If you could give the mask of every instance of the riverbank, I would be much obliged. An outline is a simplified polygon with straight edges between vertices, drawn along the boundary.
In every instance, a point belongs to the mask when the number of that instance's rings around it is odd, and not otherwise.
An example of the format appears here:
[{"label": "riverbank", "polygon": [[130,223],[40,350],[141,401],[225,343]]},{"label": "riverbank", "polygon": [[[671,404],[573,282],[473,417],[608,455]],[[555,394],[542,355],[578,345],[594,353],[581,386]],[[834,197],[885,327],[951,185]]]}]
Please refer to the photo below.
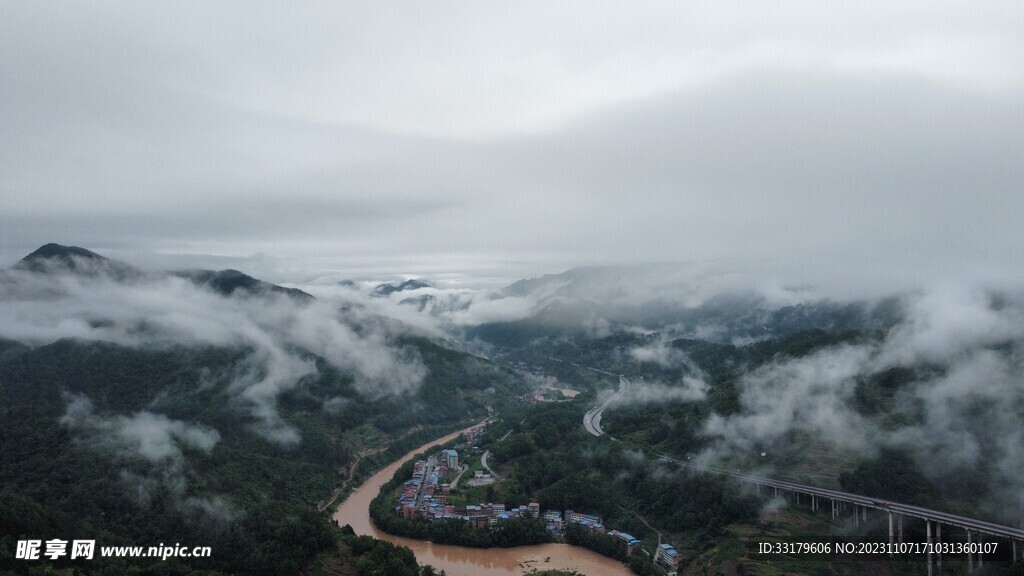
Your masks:
[{"label": "riverbank", "polygon": [[446,571],[449,576],[519,576],[533,570],[558,569],[613,576],[627,576],[633,573],[623,564],[590,551],[562,543],[537,545],[503,549],[481,549],[444,545],[390,535],[379,530],[372,523],[369,513],[370,502],[403,463],[419,453],[428,451],[433,447],[455,439],[470,426],[426,443],[412,450],[375,474],[356,489],[338,508],[333,517],[341,525],[349,524],[357,534],[368,535],[410,548],[420,564],[427,564]]}]

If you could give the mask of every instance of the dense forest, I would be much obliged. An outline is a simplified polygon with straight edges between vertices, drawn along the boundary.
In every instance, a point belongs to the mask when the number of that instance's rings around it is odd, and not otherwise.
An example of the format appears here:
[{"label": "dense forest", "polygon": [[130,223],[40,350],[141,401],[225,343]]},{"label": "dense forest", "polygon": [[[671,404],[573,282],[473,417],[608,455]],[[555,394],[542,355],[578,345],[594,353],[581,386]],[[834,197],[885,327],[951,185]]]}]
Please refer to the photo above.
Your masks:
[{"label": "dense forest", "polygon": [[[156,545],[160,543],[211,546],[212,558],[150,562],[113,559],[74,563],[78,568],[96,573],[151,573],[186,574],[196,570],[225,574],[295,574],[316,554],[331,550],[335,540],[325,514],[317,513],[317,502],[328,498],[357,450],[369,441],[378,442],[408,431],[417,421],[426,425],[404,439],[403,445],[454,427],[458,422],[487,414],[486,405],[502,405],[520,391],[516,379],[480,360],[442,347],[425,339],[411,338],[404,344],[414,348],[430,372],[411,397],[364,398],[352,385],[351,377],[312,357],[319,371],[280,397],[276,409],[302,439],[293,445],[280,445],[253,431],[254,417],[238,406],[229,390],[232,378],[247,363],[248,349],[171,347],[157,350],[130,348],[107,343],[64,340],[33,348],[10,341],[0,343],[0,463],[0,570],[26,568],[12,559],[17,539],[97,539],[97,545]],[[38,562],[59,567],[71,563],[66,559]]]},{"label": "dense forest", "polygon": [[[407,548],[399,546],[367,536],[356,535],[352,529],[346,525],[340,529],[340,546],[342,558],[351,557],[351,563],[355,568],[358,576],[434,576],[438,573],[430,566],[420,567],[411,551]],[[313,570],[314,576],[317,570]]]},{"label": "dense forest", "polygon": [[[671,341],[673,348],[684,352],[708,384],[706,399],[698,401],[638,402],[617,406],[606,414],[602,425],[609,433],[649,450],[684,458],[708,448],[712,439],[702,432],[711,414],[727,416],[742,412],[739,387],[741,377],[766,365],[804,358],[818,351],[841,345],[869,345],[883,336],[877,332],[844,331],[836,333],[814,329],[739,346],[686,339]],[[979,514],[976,499],[985,492],[987,465],[971,467],[949,465],[940,481],[930,480],[924,474],[921,463],[912,458],[905,447],[884,444],[878,453],[839,452],[819,439],[794,431],[770,445],[771,460],[768,464],[785,477],[829,485],[858,493],[909,503],[951,507],[965,513]],[[899,396],[915,383],[942,376],[941,368],[934,366],[898,366],[875,373],[855,376],[851,383],[852,391],[851,410],[884,431],[895,431],[919,423],[922,417],[916,404],[898,400]],[[756,469],[766,464],[756,451],[749,454],[731,454],[732,465],[742,469]],[[656,368],[648,368],[649,378],[668,378]]]},{"label": "dense forest", "polygon": [[[611,528],[638,534],[648,533],[649,529],[635,516],[634,511],[653,523],[673,531],[695,531],[711,538],[732,522],[753,518],[758,508],[753,498],[741,495],[735,487],[720,478],[704,475],[695,475],[669,468],[620,443],[593,441],[580,424],[587,405],[581,401],[537,405],[510,413],[504,420],[504,426],[493,426],[483,441],[493,443],[494,460],[507,474],[496,493],[499,502],[518,503],[535,499],[543,509],[573,510],[600,515]],[[503,441],[497,441],[506,432],[512,432]]]},{"label": "dense forest", "polygon": [[[652,533],[636,514],[658,529],[684,537],[687,557],[712,549],[731,538],[722,530],[746,530],[766,501],[751,502],[745,510],[717,492],[721,489],[713,478],[658,469],[656,454],[668,454],[685,459],[715,446],[706,429],[709,419],[749,415],[749,378],[789,365],[801,366],[818,357],[828,359],[846,351],[878,353],[886,344],[899,313],[886,311],[887,320],[868,327],[840,321],[841,329],[800,329],[777,336],[732,343],[691,338],[668,339],[657,333],[619,332],[607,335],[566,332],[557,337],[557,327],[545,326],[549,334],[518,332],[517,348],[496,347],[493,356],[557,377],[560,384],[585,391],[573,402],[534,406],[522,412],[513,411],[489,432],[484,442],[494,442],[509,431],[504,441],[490,445],[493,465],[500,465],[506,480],[486,491],[495,501],[522,502],[525,497],[540,501],[543,508],[571,508],[604,516],[607,525],[648,539]],[[882,437],[876,450],[841,449],[824,439],[794,427],[784,434],[744,451],[721,451],[719,465],[864,494],[882,499],[928,506],[979,518],[1000,518],[987,504],[997,464],[984,460],[971,467],[950,459],[938,475],[912,446]],[[948,378],[952,370],[940,361],[895,364],[846,376],[842,385],[850,397],[844,409],[881,433],[908,434],[923,425],[929,416],[923,412],[922,386]],[[617,440],[592,443],[581,427],[583,412],[616,385],[615,378],[601,372],[625,374],[641,391],[648,382],[670,391],[685,375],[701,378],[707,395],[690,400],[662,399],[653,394],[615,403],[603,414],[602,427]],[[804,521],[816,526],[806,537],[837,532],[862,541],[887,539],[886,526],[873,521],[854,530],[811,514]],[[999,447],[1000,440],[978,416],[985,413],[993,400],[973,400],[967,424],[974,440],[987,451]],[[615,557],[614,548],[604,539],[573,530],[573,542]],[[1020,358],[1020,345],[1000,342],[980,354],[1007,359]],[[907,538],[925,539],[924,525],[908,525]],[[634,352],[646,348],[662,355],[644,362]],[[738,549],[711,554],[720,562],[743,553]],[[754,529],[771,534],[773,523],[761,521]],[[498,339],[502,327],[493,324],[486,335]],[[686,501],[674,502],[672,494],[687,494]],[[1013,569],[998,566],[997,573],[1014,573]]]}]

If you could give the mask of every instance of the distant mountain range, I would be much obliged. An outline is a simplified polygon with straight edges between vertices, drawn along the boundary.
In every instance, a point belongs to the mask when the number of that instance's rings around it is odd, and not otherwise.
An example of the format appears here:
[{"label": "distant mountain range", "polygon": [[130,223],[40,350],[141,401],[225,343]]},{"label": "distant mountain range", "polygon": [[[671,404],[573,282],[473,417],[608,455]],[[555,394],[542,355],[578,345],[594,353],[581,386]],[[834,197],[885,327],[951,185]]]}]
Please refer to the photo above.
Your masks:
[{"label": "distant mountain range", "polygon": [[[396,294],[413,293],[398,302],[434,316],[466,311],[482,302],[497,308],[506,303],[523,311],[519,319],[492,321],[483,318],[466,334],[492,340],[510,329],[522,334],[544,334],[566,330],[580,333],[599,327],[604,332],[641,327],[651,330],[669,329],[677,336],[723,341],[790,334],[809,329],[834,330],[883,328],[897,322],[902,311],[897,298],[868,302],[841,302],[801,297],[796,290],[771,298],[750,289],[738,288],[723,280],[728,274],[685,265],[575,267],[560,273],[519,280],[497,291],[485,294],[446,293],[443,289],[427,294],[415,292],[436,286],[422,279],[377,284],[368,294],[374,298],[389,298]],[[68,273],[89,277],[106,276],[122,282],[163,275],[181,277],[223,296],[284,295],[304,302],[315,298],[304,291],[268,283],[236,270],[188,270],[151,274],[81,247],[46,244],[13,265],[12,270],[41,274]],[[353,282],[347,281],[339,285],[355,287]]]},{"label": "distant mountain range", "polygon": [[256,279],[232,268],[220,271],[202,270],[179,271],[172,274],[188,279],[201,286],[206,286],[218,293],[228,296],[238,293],[249,294],[259,294],[272,293],[286,295],[301,300],[314,298],[313,296],[299,289],[283,287]]},{"label": "distant mountain range", "polygon": [[384,283],[376,286],[371,295],[377,297],[387,297],[394,293],[399,292],[411,291],[419,289],[432,287],[429,283],[414,279],[410,279],[398,284]]},{"label": "distant mountain range", "polygon": [[883,329],[899,321],[903,313],[899,296],[873,300],[836,301],[814,295],[806,290],[781,288],[768,292],[725,271],[704,269],[686,265],[582,267],[517,281],[495,292],[461,299],[419,297],[401,301],[432,313],[466,310],[484,303],[487,308],[518,310],[518,319],[489,320],[484,316],[468,330],[467,336],[506,342],[509,330],[526,338],[563,333],[609,333],[624,330],[668,331],[677,337],[689,337],[713,341],[753,340],[796,333],[805,330],[825,330],[830,331]]},{"label": "distant mountain range", "polygon": [[140,271],[129,265],[109,259],[89,250],[75,246],[64,246],[54,243],[50,243],[42,246],[19,261],[11,268],[18,270],[39,273],[58,273],[65,272],[88,276],[106,275],[121,279],[136,278],[143,275]]},{"label": "distant mountain range", "polygon": [[[42,274],[53,274],[68,273],[90,277],[104,276],[121,281],[125,281],[147,277],[146,273],[128,264],[110,259],[84,248],[51,243],[43,246],[23,258],[13,266],[14,270]],[[197,270],[175,271],[166,274],[183,278],[225,296],[241,295],[254,296],[270,294],[281,294],[300,300],[312,300],[313,296],[299,289],[283,287],[259,280],[234,269],[218,270]]]}]

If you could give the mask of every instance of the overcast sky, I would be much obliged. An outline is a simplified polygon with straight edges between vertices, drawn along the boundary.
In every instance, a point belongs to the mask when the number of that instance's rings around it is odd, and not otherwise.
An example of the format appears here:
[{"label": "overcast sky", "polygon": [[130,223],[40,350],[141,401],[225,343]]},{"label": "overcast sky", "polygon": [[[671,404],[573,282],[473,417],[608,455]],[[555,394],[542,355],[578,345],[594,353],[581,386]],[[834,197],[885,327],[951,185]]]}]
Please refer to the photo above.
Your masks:
[{"label": "overcast sky", "polygon": [[0,5],[0,262],[7,266],[46,241],[78,245],[151,266],[230,265],[280,281],[336,271],[363,278],[414,275],[453,279],[514,279],[583,264],[725,260],[744,263],[791,282],[914,285],[946,280],[1024,283],[1024,4],[1017,2],[816,2],[322,2],[63,2],[4,0]]}]

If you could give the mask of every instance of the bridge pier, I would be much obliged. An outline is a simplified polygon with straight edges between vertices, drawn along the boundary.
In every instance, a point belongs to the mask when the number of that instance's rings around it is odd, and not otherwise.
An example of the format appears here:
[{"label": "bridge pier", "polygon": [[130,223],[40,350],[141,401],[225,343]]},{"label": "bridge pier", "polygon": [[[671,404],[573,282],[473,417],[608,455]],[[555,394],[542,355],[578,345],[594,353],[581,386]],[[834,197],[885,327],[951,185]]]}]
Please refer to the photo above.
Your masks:
[{"label": "bridge pier", "polygon": [[926,519],[926,540],[928,547],[927,561],[928,571],[928,576],[932,576],[933,572],[933,565],[932,558],[933,560],[932,549],[932,538],[931,521]]},{"label": "bridge pier", "polygon": [[888,513],[889,543],[890,545],[889,556],[893,556],[891,546],[894,542],[894,533],[893,514],[890,510]]},{"label": "bridge pier", "polygon": [[[942,522],[947,522],[952,527],[964,529],[967,533],[966,540],[969,546],[984,543],[984,532],[997,538],[1005,538],[1011,542],[1011,562],[1018,565],[1024,558],[1018,550],[1024,541],[1024,530],[1016,526],[1006,526],[932,510],[869,499],[865,496],[835,491],[789,482],[780,481],[689,464],[660,454],[662,460],[675,463],[682,467],[730,476],[746,484],[753,483],[758,487],[759,494],[764,494],[763,488],[773,487],[776,499],[780,494],[791,494],[797,504],[801,503],[801,496],[806,494],[811,497],[810,508],[816,512],[819,508],[819,496],[829,499],[832,507],[832,519],[834,523],[850,504],[856,527],[862,522],[867,523],[867,509],[871,508],[877,511],[884,511],[888,514],[890,557],[895,557],[896,543],[904,544],[904,510],[913,518],[925,519],[928,542],[932,543],[932,523],[936,524],[934,539],[939,545],[930,547],[928,555],[929,575],[933,574],[933,568],[937,567],[937,573],[942,575]],[[967,569],[972,572],[979,568],[984,568],[984,556],[979,550],[968,553]],[[971,532],[978,532],[977,537]]]},{"label": "bridge pier", "polygon": [[971,552],[971,533],[969,529],[967,529],[967,540],[968,548],[967,552],[968,568],[967,567],[968,572],[972,572],[974,570],[973,561],[973,556]]}]

